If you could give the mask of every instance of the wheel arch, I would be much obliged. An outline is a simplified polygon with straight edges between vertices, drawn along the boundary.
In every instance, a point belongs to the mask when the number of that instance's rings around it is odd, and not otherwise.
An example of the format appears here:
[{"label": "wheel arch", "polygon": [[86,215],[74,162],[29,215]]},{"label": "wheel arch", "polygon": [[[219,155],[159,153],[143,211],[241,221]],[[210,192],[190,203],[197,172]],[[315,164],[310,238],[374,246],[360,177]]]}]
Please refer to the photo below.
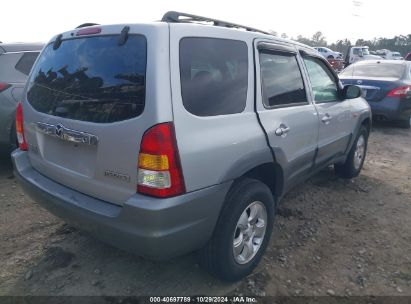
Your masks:
[{"label": "wheel arch", "polygon": [[[278,162],[271,149],[267,146],[259,150],[253,151],[252,153],[245,155],[237,160],[220,180],[220,183],[231,180],[235,182],[231,187],[241,178],[252,178],[262,182],[268,186],[273,194],[276,203],[282,195],[285,188],[284,181],[284,171],[281,162]],[[283,159],[280,156],[280,161]]]},{"label": "wheel arch", "polygon": [[284,189],[284,176],[283,171],[280,165],[276,162],[267,163],[261,164],[255,167],[244,173],[241,177],[245,177],[255,179],[267,185],[270,189],[276,203],[277,205],[278,199],[282,196]]}]

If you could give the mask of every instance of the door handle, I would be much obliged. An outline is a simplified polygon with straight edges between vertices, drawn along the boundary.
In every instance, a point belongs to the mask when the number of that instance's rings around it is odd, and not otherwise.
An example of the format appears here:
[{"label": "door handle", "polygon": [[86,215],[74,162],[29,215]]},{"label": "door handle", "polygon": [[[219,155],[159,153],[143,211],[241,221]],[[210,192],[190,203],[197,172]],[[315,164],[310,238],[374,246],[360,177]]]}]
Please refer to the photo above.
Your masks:
[{"label": "door handle", "polygon": [[287,126],[283,124],[282,124],[275,130],[275,134],[278,136],[285,137],[290,130],[291,129]]},{"label": "door handle", "polygon": [[327,112],[321,120],[324,124],[328,125],[330,122],[332,118]]}]

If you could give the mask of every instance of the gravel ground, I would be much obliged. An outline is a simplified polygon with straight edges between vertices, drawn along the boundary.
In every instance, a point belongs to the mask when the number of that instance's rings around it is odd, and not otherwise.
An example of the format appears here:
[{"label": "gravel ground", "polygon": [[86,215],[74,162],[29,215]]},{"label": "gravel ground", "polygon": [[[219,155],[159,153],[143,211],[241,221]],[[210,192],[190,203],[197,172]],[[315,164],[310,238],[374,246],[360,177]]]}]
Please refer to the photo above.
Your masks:
[{"label": "gravel ground", "polygon": [[145,260],[105,244],[70,226],[41,208],[23,193],[13,176],[10,161],[6,158],[0,160],[0,295],[199,295],[290,295],[373,295],[380,296],[411,295],[411,131],[399,129],[388,125],[378,124],[371,134],[367,159],[361,175],[356,179],[348,181],[336,177],[330,167],[290,192],[283,200],[279,209],[272,238],[266,254],[255,272],[250,276],[235,284],[228,284],[215,279],[199,268],[194,254],[159,263]]}]

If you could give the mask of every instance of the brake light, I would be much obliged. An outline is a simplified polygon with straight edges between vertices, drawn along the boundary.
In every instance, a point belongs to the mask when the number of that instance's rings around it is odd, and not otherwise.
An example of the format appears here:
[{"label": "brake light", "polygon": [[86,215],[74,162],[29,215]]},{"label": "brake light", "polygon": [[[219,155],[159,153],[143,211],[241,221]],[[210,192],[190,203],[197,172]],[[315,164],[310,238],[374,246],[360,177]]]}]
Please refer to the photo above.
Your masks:
[{"label": "brake light", "polygon": [[177,144],[174,127],[173,123],[170,122],[157,125],[147,130],[142,138],[138,160],[138,181],[137,190],[139,193],[162,198],[176,196],[185,193],[185,186]]},{"label": "brake light", "polygon": [[16,111],[16,130],[18,143],[21,150],[26,151],[28,150],[28,146],[25,139],[24,133],[23,116],[23,111],[22,104],[23,103],[19,102]]},{"label": "brake light", "polygon": [[101,32],[101,28],[95,27],[91,27],[93,28],[85,28],[78,31],[77,30],[76,36],[88,35],[95,34],[99,34]]},{"label": "brake light", "polygon": [[398,97],[403,98],[401,97],[411,96],[410,94],[411,92],[411,86],[403,86],[396,88],[390,91],[387,95],[387,97]]},{"label": "brake light", "polygon": [[4,91],[10,87],[11,85],[7,83],[0,83],[0,93]]}]

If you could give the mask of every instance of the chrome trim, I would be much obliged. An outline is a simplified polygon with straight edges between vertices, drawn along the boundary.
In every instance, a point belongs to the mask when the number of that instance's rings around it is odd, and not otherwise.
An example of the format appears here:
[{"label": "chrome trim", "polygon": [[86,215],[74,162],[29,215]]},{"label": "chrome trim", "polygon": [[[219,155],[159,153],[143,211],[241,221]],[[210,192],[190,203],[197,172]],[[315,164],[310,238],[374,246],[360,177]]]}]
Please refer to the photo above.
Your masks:
[{"label": "chrome trim", "polygon": [[55,125],[39,122],[35,123],[35,127],[37,131],[50,136],[58,138],[62,140],[78,144],[95,145],[95,147],[98,143],[98,136],[88,133],[67,128],[61,124]]},{"label": "chrome trim", "polygon": [[381,90],[381,88],[379,87],[374,86],[360,85],[356,85],[362,89],[371,90]]},{"label": "chrome trim", "polygon": [[20,54],[31,53],[39,53],[41,52],[41,48],[40,50],[23,51],[17,51],[7,52],[7,51],[3,53],[0,54],[4,55]]}]

